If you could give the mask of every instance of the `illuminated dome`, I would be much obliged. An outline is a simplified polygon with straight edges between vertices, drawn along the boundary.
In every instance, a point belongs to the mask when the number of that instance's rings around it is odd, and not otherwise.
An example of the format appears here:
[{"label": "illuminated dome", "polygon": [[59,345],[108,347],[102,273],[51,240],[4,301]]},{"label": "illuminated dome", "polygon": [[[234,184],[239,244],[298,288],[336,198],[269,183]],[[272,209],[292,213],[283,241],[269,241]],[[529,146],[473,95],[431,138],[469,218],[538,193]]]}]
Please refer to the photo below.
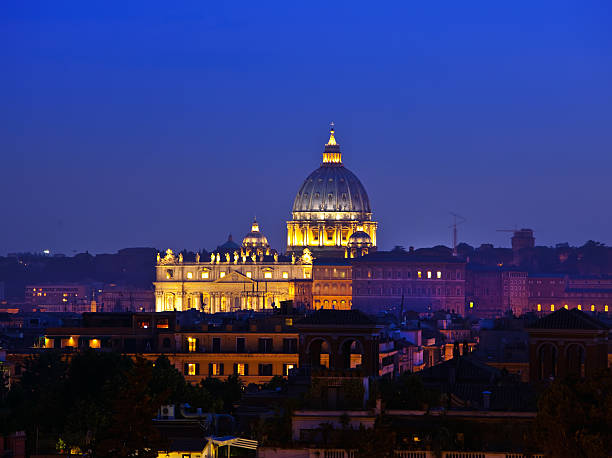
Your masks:
[{"label": "illuminated dome", "polygon": [[268,248],[269,244],[267,238],[259,230],[259,226],[255,218],[254,219],[251,230],[244,238],[242,242],[242,246],[248,248]]},{"label": "illuminated dome", "polygon": [[348,243],[348,247],[351,248],[372,247],[372,242],[371,237],[366,233],[362,231],[356,231],[349,238]]},{"label": "illuminated dome", "polygon": [[299,189],[293,204],[291,220],[287,222],[287,253],[300,253],[306,247],[319,257],[347,256],[348,241],[354,233],[359,232],[364,235],[358,238],[364,251],[376,250],[376,235],[377,223],[372,220],[372,211],[367,192],[358,178],[343,165],[340,147],[335,138],[335,131],[332,122],[329,140],[325,146],[322,164],[307,177]]},{"label": "illuminated dome", "polygon": [[295,198],[292,211],[294,220],[301,220],[318,219],[310,213],[322,212],[335,212],[333,219],[352,220],[371,219],[371,209],[369,199],[366,190],[358,178],[342,164],[339,145],[335,142],[334,131],[332,127],[329,141],[326,145],[321,166],[309,175],[300,188]]}]

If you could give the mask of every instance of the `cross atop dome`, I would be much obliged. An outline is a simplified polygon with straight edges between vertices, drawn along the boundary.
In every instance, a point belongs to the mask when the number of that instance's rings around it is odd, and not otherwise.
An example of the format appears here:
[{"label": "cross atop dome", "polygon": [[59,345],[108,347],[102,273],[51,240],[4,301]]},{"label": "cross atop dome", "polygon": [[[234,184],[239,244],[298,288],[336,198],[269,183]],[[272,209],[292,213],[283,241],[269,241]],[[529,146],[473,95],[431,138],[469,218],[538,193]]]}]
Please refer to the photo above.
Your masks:
[{"label": "cross atop dome", "polygon": [[340,150],[340,145],[336,142],[335,137],[335,126],[333,120],[330,124],[330,135],[328,143],[325,146],[325,151],[323,154],[323,163],[332,163],[341,164],[342,160]]}]

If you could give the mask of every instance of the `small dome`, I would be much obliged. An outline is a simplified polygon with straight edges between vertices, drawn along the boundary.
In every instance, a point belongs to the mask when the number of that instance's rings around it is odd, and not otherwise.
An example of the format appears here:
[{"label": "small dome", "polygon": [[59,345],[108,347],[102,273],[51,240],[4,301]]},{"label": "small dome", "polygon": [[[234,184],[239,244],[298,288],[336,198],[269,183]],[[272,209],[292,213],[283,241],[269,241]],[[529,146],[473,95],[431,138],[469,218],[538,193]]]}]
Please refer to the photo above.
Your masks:
[{"label": "small dome", "polygon": [[268,248],[269,244],[266,237],[259,230],[259,226],[256,219],[254,219],[251,230],[244,238],[242,242],[242,247],[253,248]]},{"label": "small dome", "polygon": [[372,245],[371,237],[367,233],[363,231],[355,231],[349,238],[348,243],[348,247],[352,248],[371,247]]},{"label": "small dome", "polygon": [[225,253],[231,253],[235,251],[240,250],[240,246],[233,241],[233,238],[231,234],[229,234],[228,239],[225,243],[217,247],[216,252]]}]

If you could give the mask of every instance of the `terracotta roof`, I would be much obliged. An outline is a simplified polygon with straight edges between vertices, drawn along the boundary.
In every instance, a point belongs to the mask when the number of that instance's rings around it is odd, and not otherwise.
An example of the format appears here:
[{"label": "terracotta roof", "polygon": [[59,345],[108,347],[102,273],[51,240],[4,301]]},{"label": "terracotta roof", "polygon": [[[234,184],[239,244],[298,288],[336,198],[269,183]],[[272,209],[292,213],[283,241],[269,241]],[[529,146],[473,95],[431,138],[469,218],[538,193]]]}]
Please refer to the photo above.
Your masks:
[{"label": "terracotta roof", "polygon": [[533,323],[529,328],[534,329],[564,329],[587,330],[606,330],[609,328],[596,319],[585,313],[576,309],[570,310],[563,308],[542,318]]},{"label": "terracotta roof", "polygon": [[319,310],[299,321],[298,325],[375,325],[376,323],[373,319],[358,310]]}]

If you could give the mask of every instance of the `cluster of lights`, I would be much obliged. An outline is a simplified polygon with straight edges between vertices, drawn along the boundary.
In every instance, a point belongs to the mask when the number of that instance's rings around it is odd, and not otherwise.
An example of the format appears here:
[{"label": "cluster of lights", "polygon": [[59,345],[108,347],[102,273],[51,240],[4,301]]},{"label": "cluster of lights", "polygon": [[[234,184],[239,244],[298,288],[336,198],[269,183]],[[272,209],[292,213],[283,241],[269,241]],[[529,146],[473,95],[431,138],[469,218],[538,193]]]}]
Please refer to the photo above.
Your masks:
[{"label": "cluster of lights", "polygon": [[[427,271],[426,273],[427,279],[432,279],[432,271]],[[437,279],[441,279],[442,277],[442,273],[441,271],[437,271],[436,273],[436,277]],[[421,270],[417,271],[417,278],[421,279],[423,276],[423,274]]]},{"label": "cluster of lights", "polygon": [[[597,307],[593,304],[590,305],[590,310],[591,312],[595,312]],[[550,311],[553,312],[555,311],[555,304],[550,304]],[[537,304],[537,311],[540,312],[542,311],[542,306],[541,304]],[[604,312],[609,312],[609,307],[606,303],[606,305],[604,305]],[[581,304],[577,304],[576,309],[582,311],[582,306]],[[568,304],[564,304],[563,308],[568,309],[570,309],[569,308]]]}]

